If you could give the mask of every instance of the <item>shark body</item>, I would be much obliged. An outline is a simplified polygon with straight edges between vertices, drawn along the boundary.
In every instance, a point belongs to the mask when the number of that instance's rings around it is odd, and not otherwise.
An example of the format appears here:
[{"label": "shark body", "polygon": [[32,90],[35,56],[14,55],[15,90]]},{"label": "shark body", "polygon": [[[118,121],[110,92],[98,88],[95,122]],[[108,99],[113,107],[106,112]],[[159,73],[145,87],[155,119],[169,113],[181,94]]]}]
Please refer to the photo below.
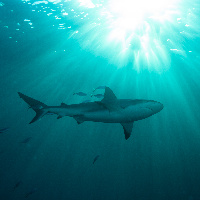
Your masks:
[{"label": "shark body", "polygon": [[60,106],[49,106],[39,101],[25,95],[19,92],[18,93],[21,98],[36,112],[36,116],[31,120],[30,124],[40,119],[47,114],[55,114],[58,116],[57,119],[61,118],[65,116],[73,117],[77,122],[79,124],[83,123],[84,121],[88,121],[110,123],[120,123],[124,129],[125,139],[129,138],[131,134],[134,121],[142,120],[153,115],[157,113],[163,109],[163,105],[159,102],[151,100],[142,100],[134,99],[136,100],[124,99],[118,99],[113,92],[109,87],[105,87],[105,91],[103,99],[99,101],[68,105],[62,102]]}]

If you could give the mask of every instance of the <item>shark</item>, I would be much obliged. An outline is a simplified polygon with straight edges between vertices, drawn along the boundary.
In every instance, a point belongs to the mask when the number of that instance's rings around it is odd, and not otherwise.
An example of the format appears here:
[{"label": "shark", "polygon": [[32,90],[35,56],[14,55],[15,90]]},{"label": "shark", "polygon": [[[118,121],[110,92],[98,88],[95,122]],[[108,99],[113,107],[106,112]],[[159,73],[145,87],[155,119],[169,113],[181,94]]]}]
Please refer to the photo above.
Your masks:
[{"label": "shark", "polygon": [[162,103],[153,100],[133,99],[118,99],[111,89],[109,87],[105,87],[105,91],[102,100],[98,101],[90,102],[75,104],[67,105],[69,104],[62,103],[58,106],[49,106],[37,100],[27,96],[19,92],[18,93],[20,98],[21,98],[28,104],[30,108],[34,110],[36,114],[34,118],[31,120],[30,124],[39,120],[44,116],[53,114],[57,115],[57,119],[67,116],[74,118],[78,124],[80,124],[86,121],[100,122],[107,123],[119,123],[123,128],[124,135],[126,140],[130,137],[133,127],[134,122],[137,121],[142,120],[151,116],[161,111],[164,107]]}]

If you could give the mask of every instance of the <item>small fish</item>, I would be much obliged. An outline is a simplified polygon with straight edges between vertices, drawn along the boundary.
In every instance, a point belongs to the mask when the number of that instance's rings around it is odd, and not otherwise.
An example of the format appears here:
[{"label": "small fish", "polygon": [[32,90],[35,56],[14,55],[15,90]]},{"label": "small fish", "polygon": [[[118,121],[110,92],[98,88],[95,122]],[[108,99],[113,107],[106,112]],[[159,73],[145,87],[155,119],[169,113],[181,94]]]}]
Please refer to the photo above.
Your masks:
[{"label": "small fish", "polygon": [[100,156],[101,155],[98,155],[94,158],[93,163],[94,164],[95,163]]},{"label": "small fish", "polygon": [[10,129],[8,128],[2,128],[1,130],[0,128],[0,133],[4,133],[8,131]]},{"label": "small fish", "polygon": [[30,192],[26,193],[25,198],[27,198],[31,195],[37,191],[37,188],[33,188]]},{"label": "small fish", "polygon": [[83,96],[87,96],[87,94],[82,92],[77,92],[79,93],[74,93],[73,95]]},{"label": "small fish", "polygon": [[96,95],[91,95],[91,98],[93,96],[97,98],[103,98],[105,96],[102,94],[94,94]]},{"label": "small fish", "polygon": [[14,190],[19,187],[22,183],[22,181],[18,181],[13,188]]},{"label": "small fish", "polygon": [[21,141],[21,143],[28,143],[32,138],[33,137],[29,137]]},{"label": "small fish", "polygon": [[81,103],[87,103],[92,101],[90,100],[86,100]]},{"label": "small fish", "polygon": [[96,88],[93,90],[93,92],[97,90],[98,89],[105,89],[106,86],[100,86]]}]

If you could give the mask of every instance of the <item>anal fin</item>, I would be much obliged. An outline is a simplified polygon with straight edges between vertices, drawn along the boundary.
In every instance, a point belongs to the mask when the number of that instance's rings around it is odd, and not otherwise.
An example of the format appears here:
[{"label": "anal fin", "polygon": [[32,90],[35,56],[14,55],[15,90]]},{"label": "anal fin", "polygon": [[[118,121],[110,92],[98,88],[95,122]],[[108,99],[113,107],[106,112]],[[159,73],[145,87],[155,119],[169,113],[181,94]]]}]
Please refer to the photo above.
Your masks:
[{"label": "anal fin", "polygon": [[76,120],[76,121],[79,125],[80,124],[84,122],[84,120],[80,117],[84,115],[76,115],[72,117]]}]

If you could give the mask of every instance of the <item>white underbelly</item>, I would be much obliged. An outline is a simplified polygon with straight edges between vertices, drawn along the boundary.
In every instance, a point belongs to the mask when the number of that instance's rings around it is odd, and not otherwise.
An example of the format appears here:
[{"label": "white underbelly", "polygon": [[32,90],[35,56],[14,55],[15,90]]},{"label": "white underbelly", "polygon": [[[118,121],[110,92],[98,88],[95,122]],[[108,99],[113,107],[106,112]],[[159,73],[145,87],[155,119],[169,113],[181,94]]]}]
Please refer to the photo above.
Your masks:
[{"label": "white underbelly", "polygon": [[139,120],[144,119],[152,115],[152,111],[148,109],[144,108],[139,108],[141,109],[124,109],[120,111],[113,111],[109,112],[108,110],[105,110],[97,112],[89,112],[85,113],[83,117],[85,121],[106,122],[104,123],[120,123],[131,122]]}]

